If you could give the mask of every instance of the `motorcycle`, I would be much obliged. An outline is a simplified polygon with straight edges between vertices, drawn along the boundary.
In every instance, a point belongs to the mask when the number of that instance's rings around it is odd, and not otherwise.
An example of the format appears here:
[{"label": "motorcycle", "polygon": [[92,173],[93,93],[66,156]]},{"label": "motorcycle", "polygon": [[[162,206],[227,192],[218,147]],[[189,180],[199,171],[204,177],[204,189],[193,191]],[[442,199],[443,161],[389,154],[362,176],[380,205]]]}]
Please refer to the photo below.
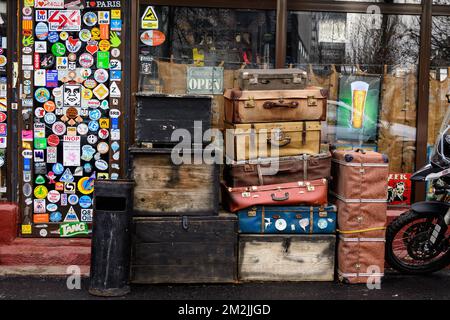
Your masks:
[{"label": "motorcycle", "polygon": [[432,273],[441,270],[450,264],[450,141],[450,108],[446,115],[429,164],[412,175],[411,181],[428,182],[432,185],[432,199],[426,201],[413,204],[410,210],[392,222],[388,227],[386,235],[386,259],[390,266],[403,273],[416,275]]}]

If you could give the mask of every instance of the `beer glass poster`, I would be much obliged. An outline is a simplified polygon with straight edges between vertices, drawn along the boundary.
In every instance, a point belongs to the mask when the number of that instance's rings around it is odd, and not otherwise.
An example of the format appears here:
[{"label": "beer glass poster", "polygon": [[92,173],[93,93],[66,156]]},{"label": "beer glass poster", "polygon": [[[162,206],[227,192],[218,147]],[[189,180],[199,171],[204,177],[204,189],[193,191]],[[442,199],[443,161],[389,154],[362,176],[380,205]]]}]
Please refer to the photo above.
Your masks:
[{"label": "beer glass poster", "polygon": [[342,76],[340,79],[339,101],[338,105],[336,134],[338,140],[354,140],[367,142],[376,140],[379,108],[381,77],[377,76]]}]

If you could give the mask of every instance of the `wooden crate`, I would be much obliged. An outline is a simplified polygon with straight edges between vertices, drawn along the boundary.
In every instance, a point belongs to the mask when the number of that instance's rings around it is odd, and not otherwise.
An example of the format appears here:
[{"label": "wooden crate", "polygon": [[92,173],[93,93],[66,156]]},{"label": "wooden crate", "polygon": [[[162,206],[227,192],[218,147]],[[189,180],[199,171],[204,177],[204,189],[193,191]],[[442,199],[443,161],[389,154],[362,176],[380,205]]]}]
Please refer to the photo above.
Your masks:
[{"label": "wooden crate", "polygon": [[[174,165],[171,156],[171,149],[151,149],[131,148],[132,160],[132,176],[136,183],[134,193],[134,211],[137,216],[177,216],[200,215],[217,215],[219,211],[219,166],[204,164],[188,164]],[[194,150],[196,154],[202,150]]]},{"label": "wooden crate", "polygon": [[336,235],[241,235],[239,243],[239,264],[238,268],[239,280],[244,282],[255,281],[284,281],[291,282],[314,281],[333,281],[335,277],[335,259]]},{"label": "wooden crate", "polygon": [[134,218],[132,269],[131,282],[141,284],[166,283],[233,283],[237,281],[237,252],[238,232],[237,219],[236,215],[223,213],[215,217],[163,217]]}]

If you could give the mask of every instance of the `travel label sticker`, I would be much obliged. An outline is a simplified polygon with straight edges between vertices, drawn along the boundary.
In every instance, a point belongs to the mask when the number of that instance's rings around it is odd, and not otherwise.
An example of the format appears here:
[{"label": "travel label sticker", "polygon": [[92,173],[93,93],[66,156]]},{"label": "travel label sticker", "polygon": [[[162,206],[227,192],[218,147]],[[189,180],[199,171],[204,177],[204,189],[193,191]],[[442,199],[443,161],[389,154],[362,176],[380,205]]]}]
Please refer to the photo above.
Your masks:
[{"label": "travel label sticker", "polygon": [[79,200],[79,204],[82,208],[87,209],[91,207],[92,205],[92,199],[88,196],[82,196]]},{"label": "travel label sticker", "polygon": [[48,15],[49,31],[81,31],[81,14],[80,10],[49,10]]}]

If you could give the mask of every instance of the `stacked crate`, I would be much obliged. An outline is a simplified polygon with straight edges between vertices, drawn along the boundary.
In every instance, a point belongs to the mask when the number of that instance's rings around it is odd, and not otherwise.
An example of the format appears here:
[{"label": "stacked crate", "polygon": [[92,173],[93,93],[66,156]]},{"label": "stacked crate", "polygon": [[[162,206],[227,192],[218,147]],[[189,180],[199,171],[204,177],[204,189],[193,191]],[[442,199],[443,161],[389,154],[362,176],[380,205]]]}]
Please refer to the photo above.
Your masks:
[{"label": "stacked crate", "polygon": [[[237,218],[233,215],[219,212],[219,164],[207,164],[197,159],[202,159],[204,145],[210,142],[203,140],[203,133],[211,127],[212,113],[212,98],[208,96],[137,94],[136,145],[130,149],[132,165],[132,176],[135,180],[132,266],[131,279],[133,283],[149,284],[154,283],[234,283],[237,279]],[[184,149],[180,150],[176,145],[179,141],[172,141],[172,136],[176,129],[182,129],[181,134]],[[199,141],[194,140],[196,131],[202,134]]]},{"label": "stacked crate", "polygon": [[319,88],[306,86],[306,72],[296,69],[283,70],[242,70],[239,78],[240,88],[227,90],[225,94],[225,156],[226,162],[222,187],[222,200],[224,207],[238,215],[240,234],[238,274],[240,281],[334,281],[336,214],[336,207],[328,205],[328,182],[331,166],[331,155],[327,150],[321,154],[321,122],[327,119],[327,94]]}]

